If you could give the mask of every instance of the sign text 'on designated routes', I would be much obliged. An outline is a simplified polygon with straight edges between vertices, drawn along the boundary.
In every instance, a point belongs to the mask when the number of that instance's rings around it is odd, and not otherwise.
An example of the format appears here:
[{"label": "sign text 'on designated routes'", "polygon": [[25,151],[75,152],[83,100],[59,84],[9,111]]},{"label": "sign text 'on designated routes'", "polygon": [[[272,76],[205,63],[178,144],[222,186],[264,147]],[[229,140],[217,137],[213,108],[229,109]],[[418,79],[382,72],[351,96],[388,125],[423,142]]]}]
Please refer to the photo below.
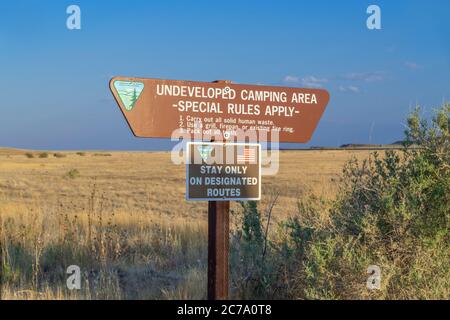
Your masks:
[{"label": "sign text 'on designated routes'", "polygon": [[212,200],[216,201],[235,200],[260,200],[261,192],[261,155],[260,144],[226,143],[213,143],[191,142],[187,144],[186,195],[187,200]]}]

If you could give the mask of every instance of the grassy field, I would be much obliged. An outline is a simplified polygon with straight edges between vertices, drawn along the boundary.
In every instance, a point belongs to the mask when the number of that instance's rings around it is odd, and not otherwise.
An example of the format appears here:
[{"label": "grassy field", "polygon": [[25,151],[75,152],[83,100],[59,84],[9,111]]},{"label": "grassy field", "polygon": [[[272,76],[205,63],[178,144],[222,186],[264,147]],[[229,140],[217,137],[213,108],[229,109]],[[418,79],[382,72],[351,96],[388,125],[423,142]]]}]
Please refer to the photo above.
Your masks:
[{"label": "grassy field", "polygon": [[[282,151],[278,175],[262,177],[262,201],[232,202],[230,240],[230,297],[238,299],[450,299],[450,163],[449,104],[444,104],[431,121],[421,120],[419,107],[408,117],[404,148],[400,150],[373,151],[352,149],[326,150]],[[204,299],[206,294],[207,246],[207,206],[205,202],[186,202],[185,197],[185,167],[172,164],[169,153],[121,152],[53,152],[0,149],[0,298],[8,299]],[[69,290],[67,286],[67,267],[77,265],[81,272],[81,290]]]},{"label": "grassy field", "polygon": [[[171,163],[170,153],[93,152],[82,153],[68,152],[55,153],[60,157],[55,157],[53,152],[33,152],[33,158],[26,158],[26,153],[15,150],[2,150],[0,154],[0,192],[2,196],[2,203],[19,204],[31,204],[39,207],[54,208],[63,207],[67,209],[85,211],[92,192],[96,190],[96,196],[101,198],[104,210],[116,210],[130,212],[141,212],[158,217],[202,219],[206,214],[205,203],[185,201],[185,166]],[[368,157],[369,151],[322,151],[281,151],[280,168],[277,175],[263,177],[263,207],[267,202],[270,194],[276,192],[280,194],[279,202],[283,204],[274,208],[274,216],[285,216],[296,210],[296,202],[305,192],[332,198],[336,192],[335,183],[342,170],[343,164],[352,157],[362,159]],[[39,157],[47,153],[47,157]]]},{"label": "grassy field", "polygon": [[[204,298],[206,285],[206,202],[188,202],[184,199],[185,185],[185,167],[172,164],[169,153],[121,152],[46,152],[0,149],[0,241],[3,269],[1,299],[87,299],[132,298],[143,299]],[[298,213],[298,200],[312,194],[328,199],[334,199],[343,165],[352,157],[366,159],[370,151],[346,150],[313,150],[309,151],[281,151],[280,170],[276,176],[263,177],[261,211],[266,212],[275,195],[279,196],[273,208],[271,230],[277,221]],[[66,288],[66,268],[70,265],[79,265],[82,271],[82,289],[70,291]],[[232,203],[234,225],[239,219],[240,205]]]}]

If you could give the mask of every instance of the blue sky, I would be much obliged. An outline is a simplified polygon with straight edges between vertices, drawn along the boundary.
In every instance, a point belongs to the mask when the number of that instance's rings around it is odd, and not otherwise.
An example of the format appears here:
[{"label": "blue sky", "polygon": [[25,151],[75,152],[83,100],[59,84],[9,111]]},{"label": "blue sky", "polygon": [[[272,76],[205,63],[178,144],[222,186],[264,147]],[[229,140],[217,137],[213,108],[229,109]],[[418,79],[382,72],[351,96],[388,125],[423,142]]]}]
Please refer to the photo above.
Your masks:
[{"label": "blue sky", "polygon": [[[345,143],[389,143],[402,138],[406,116],[416,103],[423,105],[427,116],[446,99],[450,101],[450,0],[363,1],[359,0],[337,1],[138,1],[16,1],[0,1],[0,112],[0,146],[41,149],[115,149],[154,150],[168,147],[168,141],[153,139],[138,139],[131,134],[108,88],[108,81],[113,75],[207,81],[228,79],[238,83],[322,87],[330,91],[331,101],[309,145],[289,145],[289,147],[336,146]],[[366,28],[366,9],[371,4],[380,5],[382,14],[382,30],[371,31]],[[66,29],[66,9],[71,3],[81,7],[82,30]]]}]

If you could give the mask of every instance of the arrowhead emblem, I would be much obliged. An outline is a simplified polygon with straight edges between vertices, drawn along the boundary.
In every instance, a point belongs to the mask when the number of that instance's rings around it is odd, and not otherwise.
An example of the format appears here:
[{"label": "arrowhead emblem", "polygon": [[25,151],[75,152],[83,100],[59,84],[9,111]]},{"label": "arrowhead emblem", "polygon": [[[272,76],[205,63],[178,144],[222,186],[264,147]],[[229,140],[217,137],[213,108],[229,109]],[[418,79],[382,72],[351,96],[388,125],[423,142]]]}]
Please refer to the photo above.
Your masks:
[{"label": "arrowhead emblem", "polygon": [[197,147],[197,149],[202,159],[206,162],[211,153],[214,148],[213,146],[209,145],[201,145]]},{"label": "arrowhead emblem", "polygon": [[131,111],[135,105],[141,94],[144,88],[144,84],[142,82],[128,81],[116,80],[114,82],[114,86],[121,101],[122,101],[123,105],[127,111]]}]

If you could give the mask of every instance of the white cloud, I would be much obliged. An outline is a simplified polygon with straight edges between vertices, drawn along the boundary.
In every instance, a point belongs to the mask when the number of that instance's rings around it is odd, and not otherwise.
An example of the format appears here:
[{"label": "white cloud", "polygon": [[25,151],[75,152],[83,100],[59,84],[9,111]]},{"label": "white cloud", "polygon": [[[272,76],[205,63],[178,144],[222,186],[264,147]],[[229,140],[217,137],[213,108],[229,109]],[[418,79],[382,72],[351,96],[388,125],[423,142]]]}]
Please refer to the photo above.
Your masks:
[{"label": "white cloud", "polygon": [[315,88],[320,88],[324,85],[323,84],[328,82],[328,79],[324,78],[320,78],[313,76],[307,76],[300,78],[302,77],[293,76],[287,75],[289,76],[284,77],[283,82],[284,83],[288,85]]},{"label": "white cloud", "polygon": [[287,84],[290,84],[297,85],[301,83],[301,81],[299,77],[287,75],[287,76],[284,77],[283,82]]},{"label": "white cloud", "polygon": [[339,85],[339,91],[344,92],[346,92],[359,93],[360,91],[359,87],[351,85],[347,86],[345,86],[341,85],[340,87]]},{"label": "white cloud", "polygon": [[343,76],[343,79],[353,81],[363,81],[368,82],[381,81],[385,79],[385,73],[377,71],[378,72],[370,72],[358,73],[356,72],[347,74]]},{"label": "white cloud", "polygon": [[420,65],[414,62],[409,61],[405,61],[407,62],[404,62],[404,66],[409,69],[412,70],[417,70],[423,68]]}]

